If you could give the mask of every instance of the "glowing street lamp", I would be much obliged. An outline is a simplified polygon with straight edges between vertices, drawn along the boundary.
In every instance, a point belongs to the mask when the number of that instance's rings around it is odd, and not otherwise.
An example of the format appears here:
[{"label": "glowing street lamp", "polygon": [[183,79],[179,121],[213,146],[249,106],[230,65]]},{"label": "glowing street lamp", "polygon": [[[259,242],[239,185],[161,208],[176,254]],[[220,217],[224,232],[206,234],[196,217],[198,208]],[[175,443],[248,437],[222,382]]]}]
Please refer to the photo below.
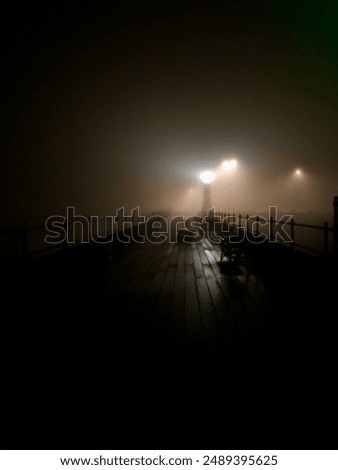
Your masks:
[{"label": "glowing street lamp", "polygon": [[227,160],[223,161],[222,165],[222,169],[226,171],[230,171],[235,169],[237,166],[237,161],[234,159],[230,159],[232,160]]},{"label": "glowing street lamp", "polygon": [[203,171],[199,176],[201,181],[205,184],[209,184],[213,182],[216,176],[216,174],[212,171],[206,170],[208,171]]},{"label": "glowing street lamp", "polygon": [[302,176],[303,173],[301,169],[296,169],[294,173],[295,175],[299,177]]}]

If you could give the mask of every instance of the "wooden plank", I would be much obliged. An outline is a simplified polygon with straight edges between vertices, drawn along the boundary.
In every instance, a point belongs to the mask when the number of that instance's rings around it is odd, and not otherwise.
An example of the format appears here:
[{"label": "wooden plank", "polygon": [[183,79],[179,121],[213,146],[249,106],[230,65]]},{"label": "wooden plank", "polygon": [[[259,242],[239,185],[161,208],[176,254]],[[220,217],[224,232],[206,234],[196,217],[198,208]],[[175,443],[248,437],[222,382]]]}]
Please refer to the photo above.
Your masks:
[{"label": "wooden plank", "polygon": [[218,321],[225,339],[229,344],[234,342],[238,335],[235,322],[233,318],[232,318],[230,306],[224,297],[222,291],[212,270],[211,267],[204,265],[205,276],[210,293]]},{"label": "wooden plank", "polygon": [[199,305],[202,325],[203,335],[207,359],[210,363],[214,359],[218,360],[221,353],[222,342],[223,343],[219,324],[217,319],[208,287],[205,278],[197,278],[196,281],[198,301]]},{"label": "wooden plank", "polygon": [[193,265],[193,252],[191,244],[187,244],[186,247],[186,265]]},{"label": "wooden plank", "polygon": [[198,301],[197,296],[197,291],[193,266],[187,264],[185,275],[185,339],[188,363],[192,362],[196,364],[202,363],[204,356],[204,350],[202,326]]},{"label": "wooden plank", "polygon": [[182,245],[179,246],[179,253],[177,261],[177,268],[176,277],[183,278],[184,280],[185,275],[186,255],[186,246],[182,244]]},{"label": "wooden plank", "polygon": [[151,246],[149,247],[145,244],[141,244],[143,245],[139,245],[136,258],[133,263],[128,265],[129,271],[129,282],[126,282],[122,293],[129,293],[133,294],[138,286],[142,281],[149,270],[151,266],[156,265],[161,258],[161,253],[165,249],[164,245]]},{"label": "wooden plank", "polygon": [[111,269],[111,281],[115,282],[112,291],[121,295],[118,302],[126,307],[124,316],[139,314],[140,336],[144,335],[149,344],[157,343],[159,354],[170,354],[178,359],[183,350],[184,340],[189,363],[201,364],[207,356],[208,361],[225,361],[224,353],[227,345],[231,345],[239,339],[255,338],[264,325],[260,317],[263,311],[261,307],[264,297],[254,284],[256,278],[249,275],[249,282],[246,286],[245,276],[228,280],[220,270],[218,246],[204,240],[203,244],[166,244],[143,246],[132,246],[130,252],[125,251],[126,256],[121,256]]},{"label": "wooden plank", "polygon": [[202,243],[203,248],[211,251],[214,249],[214,245],[213,244],[209,239],[208,237],[205,237],[203,241],[203,245]]},{"label": "wooden plank", "polygon": [[217,278],[217,281],[222,292],[230,308],[232,315],[232,317],[238,329],[243,337],[247,337],[253,327],[253,323],[251,319],[247,314],[242,305],[240,299],[242,292],[232,278]]},{"label": "wooden plank", "polygon": [[[199,245],[200,245],[200,247],[203,251],[205,254],[205,251],[209,249],[209,246],[207,245],[206,238],[202,239]],[[209,264],[207,263],[202,263],[205,264]]]},{"label": "wooden plank", "polygon": [[178,261],[179,249],[180,245],[176,244],[174,246],[173,252],[170,258],[169,264],[171,265],[175,265],[176,266]]},{"label": "wooden plank", "polygon": [[170,244],[166,250],[165,254],[156,270],[155,274],[150,283],[144,305],[142,307],[144,311],[145,323],[150,324],[152,320],[158,299],[166,274],[170,261],[173,255],[175,246],[174,244]]},{"label": "wooden plank", "polygon": [[210,250],[210,251],[214,257],[216,262],[219,263],[220,263],[221,256],[221,252],[216,249],[215,250],[215,246],[214,249]]},{"label": "wooden plank", "polygon": [[[241,290],[241,294],[238,298],[242,306],[242,310],[246,312],[246,316],[250,318],[253,324],[260,328],[263,327],[264,309],[262,309],[262,305],[257,303],[255,299],[256,293],[251,284],[246,284],[246,272],[244,267],[240,266],[243,275],[233,276],[233,287],[237,284],[243,288],[238,287],[239,290]],[[217,254],[213,254],[213,258],[217,259]],[[213,261],[210,259],[211,266],[213,266]]]},{"label": "wooden plank", "polygon": [[248,271],[246,267],[241,267],[244,273],[246,281],[248,281],[251,285],[256,291],[255,297],[262,302],[269,302],[270,297],[270,293],[266,286],[262,283],[258,277],[249,271]]},{"label": "wooden plank", "polygon": [[143,308],[146,301],[146,289],[149,288],[149,284],[145,288],[146,282],[150,280],[147,279],[146,272],[153,268],[158,269],[158,265],[161,259],[161,254],[167,250],[165,245],[158,245],[156,248],[153,246],[148,247],[145,243],[144,245],[139,245],[138,250],[139,254],[135,259],[135,263],[124,265],[122,269],[117,268],[117,279],[111,289],[111,294],[114,298],[114,305],[120,305],[123,309],[123,316],[120,320],[129,325],[135,330],[136,325],[143,325],[148,309]]},{"label": "wooden plank", "polygon": [[168,247],[165,243],[155,251],[153,250],[149,253],[147,253],[147,259],[143,259],[143,265],[138,274],[140,278],[138,280],[139,282],[134,283],[129,286],[130,290],[134,290],[136,295],[139,299],[142,305],[144,298],[149,292],[151,284],[164,259],[167,255],[168,251]]},{"label": "wooden plank", "polygon": [[194,270],[196,278],[202,278],[204,277],[204,273],[200,257],[199,251],[197,248],[192,250],[193,256],[193,262]]},{"label": "wooden plank", "polygon": [[173,346],[172,350],[173,357],[183,353],[185,330],[185,272],[181,273],[177,268],[175,278],[172,298],[170,311],[168,320],[167,337],[169,343]]},{"label": "wooden plank", "polygon": [[163,261],[167,256],[168,251],[169,247],[167,242],[163,242],[162,244],[154,245],[153,246],[152,250],[150,251],[149,256],[156,259],[156,263],[153,263],[150,268],[146,271],[145,276],[149,279],[153,279],[157,272],[160,267],[160,266]]},{"label": "wooden plank", "polygon": [[239,280],[246,288],[249,293],[254,300],[257,305],[261,308],[263,308],[269,304],[268,299],[266,295],[263,295],[262,291],[257,287],[258,282],[256,277],[255,276],[248,274],[248,273],[245,267],[241,267],[244,273],[244,276],[239,277]]},{"label": "wooden plank", "polygon": [[151,326],[156,340],[160,341],[163,336],[165,331],[172,302],[172,297],[174,286],[176,271],[177,267],[169,263],[165,276],[154,312],[152,324]]},{"label": "wooden plank", "polygon": [[[133,265],[138,263],[138,259],[141,253],[135,248],[140,248],[132,245],[128,246],[120,244],[120,246],[115,248],[115,256],[110,260],[109,265],[107,269],[106,275],[107,281],[106,280],[107,291],[114,292],[115,294],[122,293],[126,286],[129,282],[131,278],[131,269]],[[144,245],[145,251],[150,248]],[[117,250],[120,248],[120,251]]]},{"label": "wooden plank", "polygon": [[208,266],[209,262],[208,259],[203,248],[202,244],[203,242],[197,244],[197,248],[199,253],[201,263],[203,264],[207,264]]},{"label": "wooden plank", "polygon": [[143,326],[144,322],[144,310],[142,306],[145,300],[145,289],[148,281],[148,287],[149,285],[149,278],[148,280],[146,274],[154,265],[158,265],[162,250],[156,249],[156,251],[152,249],[145,257],[140,257],[141,266],[131,272],[131,278],[125,289],[122,293],[125,297],[123,315],[126,321],[130,321],[130,326],[135,332],[137,325]]},{"label": "wooden plank", "polygon": [[177,268],[175,274],[175,278],[170,311],[168,322],[168,329],[167,336],[171,343],[175,343],[183,348],[184,340],[184,302],[185,280],[186,245],[180,243],[179,247],[179,251],[177,263]]},{"label": "wooden plank", "polygon": [[221,271],[219,266],[214,257],[211,251],[207,249],[205,249],[205,253],[211,267],[214,273],[215,277],[224,277],[224,275]]},{"label": "wooden plank", "polygon": [[175,246],[174,244],[170,244],[166,252],[164,257],[163,257],[159,266],[155,272],[154,275],[151,285],[150,291],[150,295],[157,295],[160,291],[165,275],[168,265],[172,258]]},{"label": "wooden plank", "polygon": [[248,315],[252,320],[255,325],[260,328],[264,325],[264,318],[261,310],[254,300],[251,296],[246,285],[241,283],[238,278],[234,278],[234,283],[237,283],[240,289],[242,289],[242,293],[240,299],[240,301]]},{"label": "wooden plank", "polygon": [[[210,245],[208,249],[208,259],[210,263],[214,266],[214,272],[215,272],[217,277],[221,276],[222,277],[224,276],[220,269],[219,265],[220,261],[220,256],[221,250],[219,245],[214,245],[209,242]],[[216,265],[217,267],[217,271],[215,271],[215,270]]]}]

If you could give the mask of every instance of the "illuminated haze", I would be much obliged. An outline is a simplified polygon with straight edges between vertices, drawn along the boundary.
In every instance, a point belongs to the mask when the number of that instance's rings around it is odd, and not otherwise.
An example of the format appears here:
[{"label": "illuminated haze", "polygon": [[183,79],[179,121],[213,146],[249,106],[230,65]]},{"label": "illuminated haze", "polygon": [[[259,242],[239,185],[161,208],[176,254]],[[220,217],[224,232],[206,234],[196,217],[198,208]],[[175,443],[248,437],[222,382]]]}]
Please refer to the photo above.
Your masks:
[{"label": "illuminated haze", "polygon": [[[37,222],[54,213],[64,213],[67,205],[73,205],[83,214],[108,214],[124,204],[128,209],[139,205],[143,211],[170,210],[177,212],[195,212],[201,209],[204,189],[198,176],[202,170],[216,171],[225,159],[234,157],[239,164],[232,174],[224,174],[216,178],[211,187],[213,202],[218,210],[250,212],[266,210],[269,205],[277,205],[287,211],[322,211],[331,209],[332,197],[337,193],[338,153],[337,128],[337,37],[330,18],[336,13],[307,1],[302,16],[292,2],[233,2],[194,2],[194,6],[127,5],[119,10],[107,3],[90,9],[61,11],[60,7],[24,10],[8,15],[8,62],[5,86],[6,137],[2,163],[2,225],[10,225],[24,221]],[[294,175],[297,168],[302,168],[302,175]]]}]

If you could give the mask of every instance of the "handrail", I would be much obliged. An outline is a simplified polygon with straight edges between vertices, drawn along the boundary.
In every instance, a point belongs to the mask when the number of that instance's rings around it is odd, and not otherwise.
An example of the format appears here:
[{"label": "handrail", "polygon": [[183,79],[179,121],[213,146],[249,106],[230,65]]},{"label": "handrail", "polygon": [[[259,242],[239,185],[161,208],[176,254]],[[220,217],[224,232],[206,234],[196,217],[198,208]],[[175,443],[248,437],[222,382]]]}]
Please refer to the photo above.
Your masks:
[{"label": "handrail", "polygon": [[[39,255],[42,255],[55,250],[65,250],[69,245],[76,246],[82,241],[79,239],[74,240],[70,245],[66,240],[53,245],[49,245],[39,249],[33,249],[29,250],[28,243],[28,233],[46,230],[46,225],[34,225],[30,226],[25,222],[19,226],[8,228],[0,229],[0,236],[6,235],[17,234],[21,235],[21,250],[11,256],[6,257],[2,259],[0,258],[0,263],[10,263],[16,260],[24,262],[29,258]],[[105,222],[107,215],[97,219],[100,222]],[[140,214],[148,217],[155,214],[154,213]],[[91,220],[91,216],[85,218],[90,222]],[[115,232],[110,232],[106,234],[110,235]]]},{"label": "handrail", "polygon": [[[240,227],[245,228],[255,234],[255,237],[268,231],[269,240],[271,240],[288,245],[292,251],[297,247],[317,254],[321,254],[324,259],[328,259],[329,255],[338,260],[338,197],[334,197],[334,222],[332,226],[329,226],[328,222],[324,222],[322,226],[295,222],[293,218],[289,221],[277,220],[272,217],[268,219],[259,215],[251,216],[247,215],[245,216],[232,214],[224,212],[218,212],[214,215],[220,215],[223,219],[232,217],[232,224]],[[21,259],[23,261],[30,257],[49,252],[53,250],[60,249],[65,250],[69,245],[68,241],[61,242],[53,246],[49,245],[39,249],[29,249],[29,233],[47,229],[41,225],[34,225],[30,226],[24,222],[22,226],[4,229],[0,229],[0,235],[9,235],[15,233],[21,234],[21,254],[19,249],[15,255],[4,258],[3,261],[9,261],[12,259]],[[296,242],[295,237],[295,227],[299,227],[309,229],[322,230],[324,235],[323,244],[323,249],[319,250]],[[276,227],[282,224],[290,227],[290,240],[282,242],[276,235]],[[333,232],[333,244],[331,253],[329,249],[329,233]],[[267,222],[265,231],[261,231],[258,222],[263,220]],[[155,215],[154,211],[140,214],[148,218]],[[106,221],[106,216],[96,219],[100,222]],[[80,240],[74,240],[74,244],[70,244],[76,246]],[[87,221],[91,222],[91,217],[87,217]],[[114,226],[113,231],[108,234],[114,233]]]},{"label": "handrail", "polygon": [[[293,218],[289,221],[283,221],[283,218],[277,221],[274,217],[267,218],[260,215],[249,216],[248,213],[245,217],[241,214],[237,215],[224,212],[217,212],[215,215],[221,216],[222,222],[228,218],[229,224],[244,228],[257,236],[261,233],[268,233],[269,240],[288,245],[291,250],[295,250],[295,247],[321,255],[325,260],[329,258],[329,254],[336,260],[338,260],[338,197],[335,197],[333,202],[334,210],[334,222],[331,227],[326,220],[322,225],[308,224],[295,222]],[[295,227],[298,227],[308,229],[321,230],[323,233],[323,249],[321,250],[296,242],[295,241]],[[290,240],[286,241],[276,237],[275,229],[281,225],[290,227],[290,232],[289,234]],[[329,248],[329,233],[333,233],[333,244],[331,254]],[[261,231],[259,222],[266,220],[265,229]]]}]

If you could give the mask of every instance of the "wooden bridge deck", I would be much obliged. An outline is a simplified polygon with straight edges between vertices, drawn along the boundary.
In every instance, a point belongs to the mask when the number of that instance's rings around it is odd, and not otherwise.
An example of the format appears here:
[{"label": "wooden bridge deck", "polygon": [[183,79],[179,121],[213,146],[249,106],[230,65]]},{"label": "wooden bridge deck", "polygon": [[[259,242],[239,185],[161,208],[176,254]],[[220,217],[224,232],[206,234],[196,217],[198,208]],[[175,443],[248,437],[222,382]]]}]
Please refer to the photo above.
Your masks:
[{"label": "wooden bridge deck", "polygon": [[[309,416],[307,406],[302,406],[302,397],[322,403],[319,408],[313,407],[310,414],[322,413],[326,403],[332,403],[335,395],[334,379],[337,360],[336,341],[337,322],[331,306],[335,295],[336,278],[326,266],[318,266],[307,260],[280,268],[281,260],[287,257],[285,253],[259,252],[260,262],[273,261],[263,282],[260,275],[219,263],[220,247],[205,239],[202,243],[113,244],[113,248],[101,246],[80,246],[63,254],[28,263],[26,268],[2,272],[3,327],[7,333],[5,359],[11,366],[7,383],[17,412],[23,416],[29,409],[42,419],[46,408],[56,421],[66,410],[69,417],[79,399],[114,410],[114,418],[124,433],[129,433],[129,420],[157,420],[158,409],[168,422],[174,415],[176,420],[189,415],[189,428],[197,440],[200,415],[229,419],[232,404],[236,404],[232,426],[236,426],[239,411],[245,417],[257,409],[273,413],[279,424],[297,414],[302,420],[304,433]],[[296,427],[288,432],[288,446],[297,442],[298,435]],[[214,441],[221,445],[218,425],[208,429]],[[264,434],[264,445],[274,447],[269,425]],[[70,429],[64,429],[63,437],[69,445],[73,437]],[[184,442],[185,427],[175,430],[180,443]],[[258,420],[252,419],[250,439],[245,441],[248,447],[255,433],[254,425]],[[322,383],[321,393],[313,386]],[[85,411],[79,408],[78,417]],[[153,432],[152,438],[160,445]],[[239,434],[243,430],[241,420]]]},{"label": "wooden bridge deck", "polygon": [[[267,253],[259,251],[259,264],[263,263],[265,257],[275,259],[263,281],[254,269],[248,273],[244,267],[220,261],[220,247],[206,238],[200,243],[139,243],[126,244],[115,243],[111,246],[89,245],[72,249],[66,254],[49,257],[27,265],[23,270],[3,273],[4,300],[16,311],[24,332],[30,331],[33,336],[46,327],[47,334],[38,335],[31,344],[43,346],[52,359],[59,348],[57,343],[62,340],[63,348],[71,357],[75,349],[82,351],[84,358],[88,352],[87,344],[94,344],[107,358],[112,357],[116,367],[127,365],[132,368],[140,361],[145,368],[160,363],[169,367],[231,367],[242,355],[245,365],[254,357],[263,363],[268,356],[280,355],[285,341],[290,345],[304,344],[305,332],[317,335],[319,330],[329,330],[332,316],[326,316],[334,288],[328,284],[329,275],[324,278],[314,263],[301,269],[296,263],[273,270],[286,256],[283,251],[280,257],[269,249]],[[314,308],[321,309],[320,319]]]},{"label": "wooden bridge deck", "polygon": [[106,297],[107,304],[115,305],[114,310],[118,316],[127,316],[137,335],[143,338],[142,342],[146,349],[149,345],[156,348],[148,353],[162,354],[162,358],[172,360],[175,356],[182,362],[182,353],[197,364],[217,359],[226,362],[230,359],[229,352],[244,344],[257,342],[261,338],[274,316],[268,290],[253,274],[246,275],[245,268],[230,265],[226,262],[220,263],[220,251],[218,246],[206,239],[199,244],[169,243],[138,245],[127,248],[125,255],[107,265],[105,270],[98,283],[102,296]]}]

